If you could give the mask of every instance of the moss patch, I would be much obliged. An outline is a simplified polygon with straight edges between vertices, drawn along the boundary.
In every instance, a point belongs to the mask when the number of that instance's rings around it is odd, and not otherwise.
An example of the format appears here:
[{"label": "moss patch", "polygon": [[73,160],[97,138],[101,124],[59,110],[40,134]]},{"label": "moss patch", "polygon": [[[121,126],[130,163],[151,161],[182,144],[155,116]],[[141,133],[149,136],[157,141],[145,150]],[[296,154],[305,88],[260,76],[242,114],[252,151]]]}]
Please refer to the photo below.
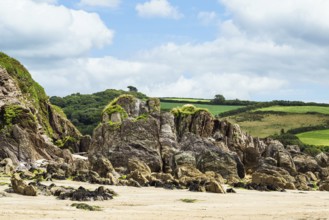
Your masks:
[{"label": "moss patch", "polygon": [[4,105],[0,110],[0,128],[1,130],[7,127],[8,128],[15,124],[20,124],[22,127],[27,128],[34,130],[37,128],[36,121],[36,116],[32,114],[29,110],[25,109],[20,106],[16,105]]},{"label": "moss patch", "polygon": [[184,198],[186,199],[181,199],[179,200],[185,203],[195,203],[199,200],[195,199],[188,199]]},{"label": "moss patch", "polygon": [[75,203],[71,204],[72,207],[76,207],[77,209],[81,209],[89,211],[100,211],[103,209],[99,206],[92,206],[85,203]]},{"label": "moss patch", "polygon": [[185,105],[181,107],[177,107],[171,110],[171,113],[173,113],[175,117],[184,116],[192,115],[198,113],[196,112],[204,111],[209,113],[210,114],[208,110],[203,108],[198,108],[193,105],[189,104]]},{"label": "moss patch", "polygon": [[21,63],[5,54],[0,51],[0,66],[6,69],[9,75],[14,79],[18,86],[21,90],[23,95],[29,100],[38,111],[38,119],[40,123],[45,129],[46,133],[51,137],[53,136],[53,130],[49,122],[48,103],[48,97],[45,92],[42,86],[33,80],[30,74],[27,70]]}]

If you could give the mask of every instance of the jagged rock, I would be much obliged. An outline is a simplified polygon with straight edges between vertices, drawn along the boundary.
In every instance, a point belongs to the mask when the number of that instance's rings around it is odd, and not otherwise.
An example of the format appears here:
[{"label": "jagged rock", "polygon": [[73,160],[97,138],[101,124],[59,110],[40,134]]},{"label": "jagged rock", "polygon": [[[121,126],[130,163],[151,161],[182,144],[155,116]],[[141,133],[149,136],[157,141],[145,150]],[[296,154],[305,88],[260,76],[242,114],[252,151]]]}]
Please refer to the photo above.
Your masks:
[{"label": "jagged rock", "polygon": [[[33,162],[42,159],[52,160],[62,156],[62,150],[53,144],[55,142],[64,147],[63,140],[75,140],[72,146],[66,146],[72,149],[79,145],[79,141],[82,136],[78,130],[73,125],[65,116],[61,110],[51,105],[42,87],[33,80],[27,70],[17,61],[0,52],[0,132],[0,159],[9,158],[16,164],[20,162]],[[3,68],[9,66],[11,68]]]},{"label": "jagged rock", "polygon": [[286,150],[292,154],[299,153],[301,152],[299,146],[297,145],[288,145],[287,147],[286,145]]},{"label": "jagged rock", "polygon": [[14,172],[15,167],[11,159],[10,158],[7,158],[3,159],[0,163],[0,172],[4,173],[8,175],[12,174],[13,170]]},{"label": "jagged rock", "polygon": [[329,165],[329,158],[327,154],[326,156],[326,154],[322,152],[320,153],[317,155],[316,155],[315,159],[320,166],[323,167],[328,167]]},{"label": "jagged rock", "polygon": [[138,182],[140,184],[138,185],[144,186],[148,184],[149,182],[153,180],[151,176],[151,169],[145,163],[141,161],[136,158],[130,158],[128,162],[128,169],[130,172],[127,176],[128,179],[131,179],[130,178]]},{"label": "jagged rock", "polygon": [[198,181],[192,181],[194,182],[190,183],[189,188],[188,186],[189,191],[196,192],[206,192],[206,187],[205,189],[204,183],[202,183]]},{"label": "jagged rock", "polygon": [[295,162],[296,169],[298,172],[305,173],[309,171],[314,172],[318,172],[320,171],[320,167],[317,162],[312,156],[304,154],[298,154],[293,157],[294,164]]},{"label": "jagged rock", "polygon": [[125,95],[120,97],[108,106],[104,111],[104,115],[119,112],[122,117],[122,123],[117,123],[110,121],[103,117],[102,125],[95,129],[93,136],[93,140],[89,152],[91,155],[99,153],[107,157],[115,167],[126,167],[128,162],[129,158],[136,157],[140,160],[145,162],[149,166],[153,172],[158,172],[162,170],[161,146],[159,141],[160,125],[158,116],[149,113],[149,109],[146,103],[137,99],[132,96]]},{"label": "jagged rock", "polygon": [[207,192],[218,193],[224,194],[226,193],[222,186],[216,181],[209,181],[211,182],[207,182],[205,185],[205,188]]},{"label": "jagged rock", "polygon": [[319,190],[322,191],[329,191],[329,179],[328,179],[321,181],[319,184]]},{"label": "jagged rock", "polygon": [[101,155],[91,155],[89,158],[90,163],[91,167],[91,171],[92,170],[98,173],[101,177],[105,177],[108,176],[108,173],[111,173],[115,171],[110,161],[105,157]]},{"label": "jagged rock", "polygon": [[173,166],[174,166],[172,162],[173,155],[177,152],[178,152],[178,146],[175,127],[174,117],[172,114],[168,113],[163,113],[162,115],[161,113],[160,124],[160,128],[159,141],[161,145],[161,155],[163,162],[163,171],[169,173],[173,172]]},{"label": "jagged rock", "polygon": [[93,191],[90,191],[80,186],[77,190],[73,189],[57,188],[55,192],[54,191],[54,195],[63,200],[68,199],[75,201],[101,201],[106,200],[113,199],[113,195],[115,194],[113,190],[107,189],[102,186]]},{"label": "jagged rock", "polygon": [[294,178],[290,176],[288,172],[281,168],[269,167],[262,167],[252,174],[252,183],[255,184],[263,185],[267,186],[271,186],[275,188],[288,189],[296,189],[293,183],[295,180]]},{"label": "jagged rock", "polygon": [[272,141],[266,148],[265,153],[264,151],[265,157],[270,157],[274,158],[277,162],[277,166],[280,167],[281,167],[287,170],[292,174],[295,174],[296,172],[296,168],[293,160],[290,154],[289,153],[280,142],[276,141]]},{"label": "jagged rock", "polygon": [[[232,152],[231,153],[225,152],[222,150],[210,140],[205,139],[197,136],[191,133],[186,133],[182,138],[180,145],[180,150],[184,152],[192,152],[195,158],[196,162],[196,166],[200,171],[204,172],[209,171],[213,171],[220,174],[225,178],[230,176],[234,176],[243,178],[245,173],[244,167],[240,160],[238,156]],[[187,156],[187,154],[184,155]]]},{"label": "jagged rock", "polygon": [[16,173],[12,175],[11,179],[11,183],[13,191],[18,194],[29,196],[36,196],[37,194],[37,190],[34,186],[26,184],[20,177],[18,173]]},{"label": "jagged rock", "polygon": [[309,183],[310,185],[309,177],[308,179],[307,175],[303,174],[300,174],[295,177],[296,181],[296,183],[295,184],[297,189],[306,191],[310,190]]},{"label": "jagged rock", "polygon": [[87,135],[86,135],[80,138],[80,147],[79,152],[88,152],[91,142],[92,141],[91,136]]},{"label": "jagged rock", "polygon": [[176,108],[172,110],[174,115],[175,115],[175,122],[178,139],[181,139],[185,133],[191,132],[201,137],[208,137],[212,136],[214,120],[213,122],[213,116],[207,111],[203,109],[199,109],[192,105],[185,105],[181,108]]},{"label": "jagged rock", "polygon": [[310,180],[311,181],[317,181],[318,179],[314,173],[309,171],[305,173]]}]

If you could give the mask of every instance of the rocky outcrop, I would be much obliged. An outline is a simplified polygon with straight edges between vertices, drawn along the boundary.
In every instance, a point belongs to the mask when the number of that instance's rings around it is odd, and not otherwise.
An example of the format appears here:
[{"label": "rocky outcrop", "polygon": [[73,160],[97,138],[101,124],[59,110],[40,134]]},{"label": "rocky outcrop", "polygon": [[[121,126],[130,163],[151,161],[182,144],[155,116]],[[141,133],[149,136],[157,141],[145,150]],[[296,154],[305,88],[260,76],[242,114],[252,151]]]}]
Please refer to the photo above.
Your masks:
[{"label": "rocky outcrop", "polygon": [[[123,184],[128,184],[137,186],[150,185],[162,185],[166,182],[178,186],[188,188],[192,191],[208,191],[220,193],[225,192],[220,184],[224,183],[224,179],[229,183],[236,184],[248,174],[252,177],[246,187],[254,189],[275,190],[293,189],[310,190],[317,180],[329,177],[328,160],[327,154],[320,154],[315,158],[301,152],[298,146],[284,146],[280,142],[267,139],[262,140],[251,136],[241,131],[239,126],[215,118],[206,110],[189,105],[174,109],[170,112],[163,113],[159,112],[159,102],[155,99],[144,101],[139,100],[131,96],[123,95],[112,102],[104,109],[102,123],[94,132],[89,153],[93,155],[100,153],[106,157],[117,171],[128,179],[119,181]],[[159,177],[169,175],[173,177],[164,181]],[[131,164],[135,164],[135,168],[131,169]]]},{"label": "rocky outcrop", "polygon": [[16,164],[20,161],[31,162],[41,159],[53,159],[63,157],[63,153],[61,148],[67,148],[74,152],[80,150],[80,140],[82,136],[79,132],[65,116],[63,112],[57,107],[50,104],[46,95],[42,87],[33,80],[27,70],[17,61],[0,52],[0,147],[0,159],[9,158]]}]

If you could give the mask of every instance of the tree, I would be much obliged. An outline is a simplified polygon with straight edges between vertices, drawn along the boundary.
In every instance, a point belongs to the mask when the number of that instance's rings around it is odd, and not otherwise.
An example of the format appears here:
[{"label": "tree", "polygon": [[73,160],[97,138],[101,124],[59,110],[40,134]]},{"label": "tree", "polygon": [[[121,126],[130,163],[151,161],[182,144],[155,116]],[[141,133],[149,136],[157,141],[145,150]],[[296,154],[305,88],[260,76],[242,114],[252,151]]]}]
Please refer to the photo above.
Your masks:
[{"label": "tree", "polygon": [[213,100],[211,100],[212,103],[217,104],[224,104],[226,100],[224,96],[220,94],[219,94],[215,95],[215,96]]},{"label": "tree", "polygon": [[128,88],[130,92],[138,92],[138,89],[136,87],[132,86],[128,86],[127,88]]}]

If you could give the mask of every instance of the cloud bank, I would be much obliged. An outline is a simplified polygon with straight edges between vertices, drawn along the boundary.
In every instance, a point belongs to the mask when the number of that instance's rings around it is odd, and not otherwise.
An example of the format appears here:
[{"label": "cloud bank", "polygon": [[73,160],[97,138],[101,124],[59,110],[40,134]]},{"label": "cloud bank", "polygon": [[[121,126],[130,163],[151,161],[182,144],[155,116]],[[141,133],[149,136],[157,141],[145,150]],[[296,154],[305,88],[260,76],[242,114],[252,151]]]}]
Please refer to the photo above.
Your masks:
[{"label": "cloud bank", "polygon": [[[318,0],[296,0],[274,1],[252,0],[221,0],[220,3],[226,8],[225,16],[219,16],[218,12],[208,12],[200,11],[195,13],[195,18],[207,23],[211,22],[216,24],[217,38],[206,42],[177,44],[173,42],[166,42],[156,47],[137,52],[128,58],[117,58],[113,56],[90,57],[86,55],[91,49],[100,48],[112,42],[114,32],[106,26],[97,14],[74,10],[61,6],[49,4],[40,4],[30,0],[23,0],[14,3],[10,0],[1,0],[0,5],[0,46],[12,55],[21,57],[26,60],[32,59],[28,66],[34,76],[46,89],[50,95],[66,95],[74,92],[89,93],[111,88],[125,89],[129,85],[135,86],[141,91],[151,96],[171,96],[212,98],[215,94],[222,94],[228,98],[263,100],[276,99],[297,99],[307,101],[329,101],[326,97],[329,86],[329,46],[326,39],[329,34],[329,2]],[[136,5],[136,9],[140,16],[149,17],[155,16],[177,18],[181,17],[181,13],[166,0],[153,0]],[[46,64],[34,61],[50,57]]]}]

